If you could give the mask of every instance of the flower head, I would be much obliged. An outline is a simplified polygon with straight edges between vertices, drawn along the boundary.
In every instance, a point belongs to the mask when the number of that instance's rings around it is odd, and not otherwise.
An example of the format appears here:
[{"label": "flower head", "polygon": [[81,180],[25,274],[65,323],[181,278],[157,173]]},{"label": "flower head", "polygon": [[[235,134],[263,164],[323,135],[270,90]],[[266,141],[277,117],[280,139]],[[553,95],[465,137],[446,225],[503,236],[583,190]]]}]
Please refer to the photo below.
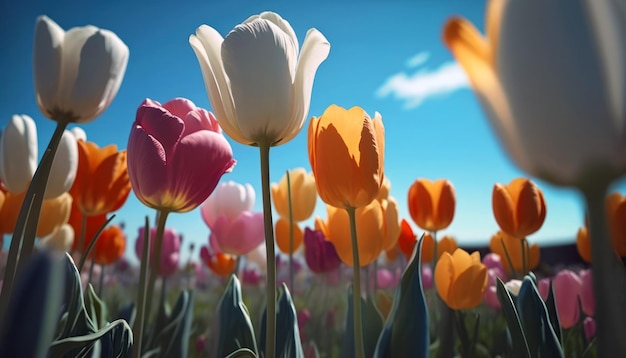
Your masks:
[{"label": "flower head", "polygon": [[304,237],[304,250],[306,263],[310,270],[316,273],[321,273],[333,271],[339,267],[341,263],[341,261],[332,242],[326,240],[323,233],[318,230],[312,230],[309,228],[305,228]]},{"label": "flower head", "polygon": [[240,184],[233,181],[228,181],[220,183],[202,205],[201,210],[202,218],[209,228],[213,228],[216,220],[220,216],[224,216],[232,220],[236,219],[242,213],[248,211],[252,211],[255,203],[255,191],[250,183]]},{"label": "flower head", "polygon": [[126,238],[121,228],[117,225],[112,225],[103,230],[94,247],[94,258],[95,262],[101,265],[109,265],[115,262],[122,257],[126,246]]},{"label": "flower head", "polygon": [[493,210],[495,218],[502,231],[510,235],[521,239],[537,231],[542,225],[546,216],[546,206],[544,197],[542,192],[533,182],[528,179],[522,178],[517,178],[507,185],[495,184],[493,189],[492,202]]},{"label": "flower head", "polygon": [[[290,171],[290,185],[293,221],[300,222],[309,218],[313,213],[317,199],[317,195],[314,176],[306,172],[304,168],[297,168]],[[282,218],[289,219],[289,201],[287,175],[284,175],[278,183],[271,185],[272,197],[275,209]]]},{"label": "flower head", "polygon": [[261,141],[271,145],[280,145],[289,141],[297,135],[307,118],[315,73],[320,64],[327,58],[331,46],[324,36],[314,28],[308,31],[301,49],[299,49],[297,37],[289,23],[274,12],[264,12],[260,14],[252,16],[237,26],[224,38],[214,29],[206,25],[198,27],[195,35],[190,36],[189,41],[199,61],[209,98],[218,120],[226,133],[237,142],[248,145],[258,145]]},{"label": "flower head", "polygon": [[435,270],[435,281],[438,292],[443,301],[451,308],[456,310],[473,308],[477,306],[481,303],[484,292],[487,286],[487,269],[485,265],[481,263],[479,253],[474,251],[471,255],[461,249],[456,249],[453,254],[445,253],[439,258]]},{"label": "flower head", "polygon": [[427,179],[418,179],[411,185],[408,195],[408,206],[411,217],[416,224],[423,229],[433,232],[441,230],[449,226],[454,216],[456,202],[454,188],[450,181],[443,179],[437,180],[433,182]]},{"label": "flower head", "polygon": [[236,163],[232,156],[232,149],[221,133],[220,127],[212,114],[205,110],[197,107],[188,99],[177,98],[162,104],[147,98],[138,109],[128,143],[128,168],[133,190],[141,202],[146,206],[160,210],[179,212],[187,212],[202,204],[215,188],[223,174],[231,171]]}]

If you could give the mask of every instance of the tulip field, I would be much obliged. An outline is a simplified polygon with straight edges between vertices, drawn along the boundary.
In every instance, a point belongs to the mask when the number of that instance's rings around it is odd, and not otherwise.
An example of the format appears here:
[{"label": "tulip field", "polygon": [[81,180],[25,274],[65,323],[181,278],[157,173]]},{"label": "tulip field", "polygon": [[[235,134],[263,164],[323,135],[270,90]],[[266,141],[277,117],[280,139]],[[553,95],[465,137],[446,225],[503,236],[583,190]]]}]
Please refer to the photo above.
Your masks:
[{"label": "tulip field", "polygon": [[[510,357],[626,357],[626,197],[612,185],[626,173],[625,97],[626,89],[626,7],[617,0],[571,1],[488,0],[484,33],[464,17],[450,16],[442,29],[442,41],[466,74],[474,94],[510,160],[526,174],[506,183],[492,183],[491,210],[498,228],[482,251],[470,248],[445,232],[456,218],[457,194],[451,179],[416,177],[407,188],[393,188],[404,197],[394,198],[386,171],[386,147],[391,141],[382,113],[330,103],[322,113],[309,113],[317,69],[329,57],[331,42],[319,29],[310,28],[300,43],[289,21],[271,10],[252,15],[224,35],[209,25],[199,25],[187,43],[197,59],[211,111],[184,97],[137,102],[126,148],[91,141],[81,126],[99,119],[123,88],[130,48],[115,32],[90,25],[66,30],[45,14],[36,19],[33,53],[35,99],[41,113],[56,124],[43,155],[37,153],[37,123],[29,115],[14,114],[0,133],[0,240],[7,240],[0,262],[0,357]],[[527,239],[543,228],[550,206],[541,183],[576,189],[584,200],[586,220],[577,231],[576,258],[566,263],[548,264],[539,243]],[[290,167],[281,178],[270,177],[271,148],[289,143],[304,131],[309,167]],[[238,169],[234,146],[252,146],[259,156],[261,191],[227,177]],[[136,236],[130,237],[122,221],[112,221],[132,193],[156,218],[142,222]],[[197,208],[210,234],[201,246],[168,222],[169,214],[184,215]],[[563,33],[576,35],[581,42],[557,41]],[[408,203],[408,217],[402,217],[398,202]],[[313,215],[321,199],[324,215]],[[257,201],[263,210],[253,211]]]}]

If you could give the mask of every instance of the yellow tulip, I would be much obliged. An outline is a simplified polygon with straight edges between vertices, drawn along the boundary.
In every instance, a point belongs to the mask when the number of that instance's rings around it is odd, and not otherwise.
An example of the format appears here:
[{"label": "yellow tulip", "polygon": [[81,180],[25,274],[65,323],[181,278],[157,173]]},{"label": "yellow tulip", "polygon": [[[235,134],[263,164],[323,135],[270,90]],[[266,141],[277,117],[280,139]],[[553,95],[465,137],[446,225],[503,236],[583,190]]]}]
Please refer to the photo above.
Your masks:
[{"label": "yellow tulip", "polygon": [[[368,205],[357,209],[355,213],[356,219],[356,228],[358,240],[358,252],[360,260],[360,266],[365,266],[372,262],[376,259],[383,249],[384,240],[384,226],[383,211],[379,202],[375,200]],[[349,218],[347,211],[327,205],[328,215],[327,221],[324,226],[318,224],[320,228],[325,228],[324,232],[328,240],[333,243],[341,260],[349,266],[353,266],[352,246],[351,242]]]},{"label": "yellow tulip", "polygon": [[[315,179],[312,174],[308,174],[304,168],[297,168],[290,171],[291,196],[293,221],[300,222],[309,218],[313,213],[317,199],[317,194],[315,184]],[[281,217],[289,219],[289,210],[287,177],[285,174],[278,184],[273,184],[271,188],[272,192],[272,197],[274,204],[276,210]]]},{"label": "yellow tulip", "polygon": [[444,302],[451,308],[457,310],[474,308],[480,304],[487,285],[487,269],[485,265],[481,263],[480,254],[474,251],[471,255],[461,249],[456,249],[453,254],[445,253],[439,258],[435,270],[435,280],[438,293]]},{"label": "yellow tulip", "polygon": [[353,107],[348,110],[336,105],[330,105],[321,117],[313,117],[310,122],[308,134],[308,147],[310,163],[315,177],[318,193],[324,202],[338,208],[359,208],[367,205],[378,196],[384,177],[384,129],[381,115],[377,112],[372,120],[361,107]]}]

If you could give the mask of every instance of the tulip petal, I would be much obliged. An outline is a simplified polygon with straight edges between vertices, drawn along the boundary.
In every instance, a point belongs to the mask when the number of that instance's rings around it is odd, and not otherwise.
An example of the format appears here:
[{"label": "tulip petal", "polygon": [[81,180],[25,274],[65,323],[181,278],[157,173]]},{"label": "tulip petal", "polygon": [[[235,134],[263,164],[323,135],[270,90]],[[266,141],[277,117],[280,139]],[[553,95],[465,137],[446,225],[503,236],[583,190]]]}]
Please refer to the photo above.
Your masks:
[{"label": "tulip petal", "polygon": [[255,191],[251,184],[247,183],[243,185],[232,181],[220,183],[201,207],[201,215],[208,227],[214,230],[215,222],[219,216],[224,216],[232,220],[236,219],[243,212],[252,210],[255,202]]},{"label": "tulip petal", "polygon": [[216,30],[206,25],[202,25],[196,29],[196,35],[190,35],[189,42],[197,57],[200,64],[207,92],[214,112],[222,128],[231,138],[240,143],[248,145],[253,143],[250,139],[242,136],[237,119],[230,87],[230,82],[224,70],[221,52],[222,46],[224,39]]},{"label": "tulip petal", "polygon": [[[511,1],[504,11],[502,21],[501,40],[498,56],[498,72],[513,115],[516,119],[517,135],[523,140],[524,152],[532,159],[536,170],[532,172],[545,179],[561,185],[582,185],[582,181],[597,178],[598,158],[616,158],[609,165],[620,168],[620,174],[626,166],[626,158],[622,155],[626,149],[622,126],[616,127],[616,122],[624,119],[615,119],[609,105],[611,95],[605,85],[603,70],[604,64],[598,56],[598,46],[590,29],[588,16],[583,2],[572,3],[566,0],[547,2]],[[533,27],[528,27],[528,18],[533,18]]]},{"label": "tulip petal", "polygon": [[503,231],[512,235],[515,235],[516,231],[516,224],[514,215],[515,211],[513,200],[506,186],[496,183],[494,186],[492,196],[492,204],[494,216],[498,224]]},{"label": "tulip petal", "polygon": [[440,297],[447,303],[450,297],[450,288],[453,283],[455,279],[455,267],[452,256],[448,253],[444,253],[438,260],[435,269],[435,285]]},{"label": "tulip petal", "polygon": [[[292,120],[288,124],[288,126],[284,129],[282,139],[279,143],[286,143],[295,137],[299,132],[308,115],[314,79],[317,70],[321,63],[328,57],[330,49],[330,45],[328,41],[321,32],[315,29],[310,29],[307,33],[298,60],[293,87],[292,112],[291,116]],[[296,45],[298,40],[295,40]]]},{"label": "tulip petal", "polygon": [[219,246],[223,252],[233,255],[245,255],[260,245],[264,239],[264,230],[263,213],[244,212],[234,220],[217,220],[215,224],[216,226],[214,230]]},{"label": "tulip petal", "polygon": [[37,20],[34,43],[33,56],[33,63],[36,97],[39,108],[47,117],[51,117],[55,105],[61,79],[61,61],[62,57],[61,52],[65,31],[57,24],[52,20],[46,16],[40,16]]},{"label": "tulip petal", "polygon": [[[138,197],[144,204],[150,207],[154,207],[160,203],[160,194],[164,186],[164,178],[167,176],[165,152],[162,145],[153,137],[146,132],[142,127],[135,125],[129,138],[127,159],[129,168],[141,162],[141,170],[129,170],[129,175],[132,186]],[[148,149],[153,146],[155,149]],[[144,200],[149,200],[149,202],[144,202]]]},{"label": "tulip petal", "polygon": [[[293,57],[293,48],[296,44],[276,25],[269,21],[257,19],[251,22],[236,26],[225,39],[222,45],[222,58],[225,72],[230,80],[231,89],[238,123],[243,136],[256,142],[260,140],[271,140],[273,144],[282,138],[283,130],[293,120],[291,110],[293,77],[290,70],[296,67],[297,59]],[[264,114],[261,119],[258,114]]]},{"label": "tulip petal", "polygon": [[[168,188],[175,188],[176,197],[171,199],[176,203],[171,206],[178,208],[177,212],[186,212],[200,205],[212,193],[223,174],[231,171],[236,162],[232,157],[232,150],[226,139],[220,134],[205,130],[201,130],[186,136],[179,142],[172,158],[168,162]],[[203,162],[198,163],[196,157],[200,153],[203,157]]]},{"label": "tulip petal", "polygon": [[297,251],[302,244],[303,240],[303,233],[298,224],[295,221],[292,226],[293,228],[293,250],[290,250],[290,236],[289,221],[286,219],[281,217],[276,221],[275,228],[276,243],[281,252],[288,254]]},{"label": "tulip petal", "polygon": [[9,122],[0,135],[0,179],[9,192],[17,194],[26,190],[33,176],[37,166],[38,161],[37,146],[37,131],[35,123],[33,119],[26,115],[14,115]]},{"label": "tulip petal", "polygon": [[183,134],[185,125],[182,119],[169,113],[162,108],[149,103],[147,99],[137,110],[136,124],[142,127],[145,132],[159,142],[164,152],[160,154],[165,160],[169,162],[168,156],[173,154],[175,146]]},{"label": "tulip petal", "polygon": [[[197,109],[194,103],[188,99],[184,98],[176,98],[165,102],[161,107],[166,110],[174,116],[184,120],[187,117],[188,113],[192,112]],[[187,125],[186,121],[184,125]]]},{"label": "tulip petal", "polygon": [[53,198],[69,191],[75,179],[78,165],[78,149],[75,137],[72,133],[66,130],[63,134],[53,162],[45,192],[44,199]]},{"label": "tulip petal", "polygon": [[[298,57],[299,44],[295,33],[289,22],[282,18],[279,14],[269,11],[265,11],[257,15],[252,16],[243,23],[251,22],[257,19],[261,19],[269,21],[276,25],[278,27],[290,38],[294,45],[293,59]],[[292,77],[294,75],[292,72]]]},{"label": "tulip petal", "polygon": [[72,203],[72,196],[68,193],[63,193],[63,194],[51,199],[44,200],[42,204],[41,214],[39,218],[36,235],[38,237],[44,237],[51,234],[64,224],[68,222],[70,215]]},{"label": "tulip petal", "polygon": [[434,214],[434,207],[433,198],[431,197],[431,193],[428,189],[431,182],[425,179],[421,179],[414,182],[409,189],[408,200],[409,211],[412,219],[420,228],[431,231],[435,229],[433,220]]}]

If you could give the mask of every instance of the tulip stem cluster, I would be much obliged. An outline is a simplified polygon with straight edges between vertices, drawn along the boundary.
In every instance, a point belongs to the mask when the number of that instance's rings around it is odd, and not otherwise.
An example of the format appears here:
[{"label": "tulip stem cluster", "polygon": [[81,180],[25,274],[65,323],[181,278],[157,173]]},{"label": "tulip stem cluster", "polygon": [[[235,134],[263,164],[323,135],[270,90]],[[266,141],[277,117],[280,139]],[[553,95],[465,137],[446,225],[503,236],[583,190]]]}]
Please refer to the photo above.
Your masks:
[{"label": "tulip stem cluster", "polygon": [[25,266],[33,250],[35,238],[45,191],[55,155],[68,122],[59,120],[46,150],[29,186],[16,223],[12,238],[3,280],[2,291],[0,295],[0,316],[3,316],[8,304],[10,295],[15,278]]},{"label": "tulip stem cluster", "polygon": [[595,317],[597,323],[598,357],[618,356],[622,357],[626,356],[626,342],[623,338],[626,333],[626,294],[623,290],[626,285],[626,275],[615,254],[610,241],[605,206],[606,186],[602,186],[583,191],[585,197],[589,219],[591,243],[593,285],[595,301],[601,303],[596,306]]},{"label": "tulip stem cluster", "polygon": [[360,358],[364,358],[363,332],[362,327],[360,274],[360,263],[357,237],[356,214],[356,209],[352,207],[345,207],[348,213],[350,224],[351,237],[353,260],[354,279],[353,280],[353,298],[354,320],[354,335],[355,357]]},{"label": "tulip stem cluster", "polygon": [[265,357],[274,357],[275,347],[276,319],[276,269],[274,239],[271,205],[270,190],[269,157],[270,145],[265,143],[259,143],[262,186],[262,196],[264,223],[266,250],[267,272],[267,283],[266,288],[267,292],[266,321],[266,336]]}]

